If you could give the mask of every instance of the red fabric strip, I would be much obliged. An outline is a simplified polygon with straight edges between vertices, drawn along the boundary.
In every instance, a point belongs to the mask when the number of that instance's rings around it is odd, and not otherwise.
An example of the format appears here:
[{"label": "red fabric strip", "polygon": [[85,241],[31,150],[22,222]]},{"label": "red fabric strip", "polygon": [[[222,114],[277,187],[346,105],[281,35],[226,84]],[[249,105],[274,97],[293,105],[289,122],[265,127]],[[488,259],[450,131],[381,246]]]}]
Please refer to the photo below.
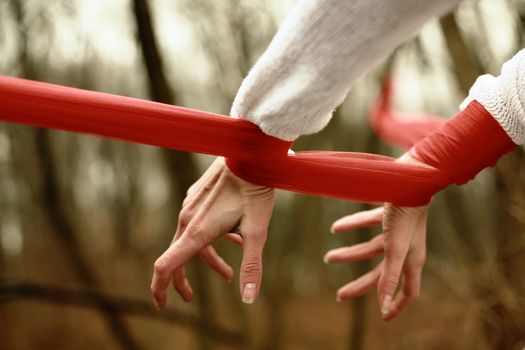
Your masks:
[{"label": "red fabric strip", "polygon": [[459,185],[466,183],[484,168],[494,166],[501,156],[513,150],[516,146],[504,130],[486,109],[478,101],[472,101],[464,110],[446,123],[438,130],[416,144],[410,152],[414,157],[429,165],[445,170],[449,175],[453,182]]},{"label": "red fabric strip", "polygon": [[381,92],[377,101],[370,111],[369,118],[371,124],[376,134],[383,140],[389,143],[400,146],[407,149],[411,147],[417,142],[434,132],[446,122],[446,119],[431,115],[409,115],[393,111],[391,109],[393,90],[393,83],[391,78],[387,77],[383,82]]},{"label": "red fabric strip", "polygon": [[466,109],[448,121],[443,118],[432,116],[408,116],[391,110],[391,99],[393,92],[392,80],[388,77],[384,80],[380,96],[370,113],[370,121],[375,131],[385,140],[405,148],[413,147],[410,152],[412,156],[421,161],[444,171],[448,174],[450,183],[463,184],[474,178],[476,174],[486,167],[493,166],[501,156],[513,150],[516,146],[499,124],[485,108],[475,100],[469,104]]},{"label": "red fabric strip", "polygon": [[241,161],[230,158],[226,160],[229,167],[237,176],[253,183],[306,194],[371,203],[378,203],[389,202],[400,205],[409,206],[419,206],[429,202],[433,194],[449,184],[448,178],[439,170],[420,167],[407,164],[396,163],[394,158],[361,153],[321,151],[305,151],[284,157]]},{"label": "red fabric strip", "polygon": [[[239,176],[253,183],[314,195],[376,203],[389,202],[400,205],[412,206],[426,204],[433,194],[450,183],[449,169],[429,169],[407,164],[399,164],[392,158],[365,154],[318,151],[298,152],[294,155],[287,154],[290,143],[266,135],[256,126],[246,121],[200,111],[131,98],[0,76],[0,120],[8,122],[97,135],[152,145],[194,152],[226,156],[229,168]],[[391,122],[385,130],[390,130],[397,125]]]},{"label": "red fabric strip", "polygon": [[85,133],[180,150],[245,159],[260,155],[269,156],[286,153],[291,143],[266,135],[255,125],[246,121],[211,113],[138,99],[66,87],[16,78],[0,76],[0,121],[61,130]]}]

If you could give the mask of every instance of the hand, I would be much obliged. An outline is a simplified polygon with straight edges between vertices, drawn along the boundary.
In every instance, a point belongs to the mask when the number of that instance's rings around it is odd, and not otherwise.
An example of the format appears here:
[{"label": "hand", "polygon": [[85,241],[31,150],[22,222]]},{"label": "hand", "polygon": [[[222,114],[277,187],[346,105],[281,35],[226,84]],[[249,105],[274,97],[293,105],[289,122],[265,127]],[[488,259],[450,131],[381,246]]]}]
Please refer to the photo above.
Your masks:
[{"label": "hand", "polygon": [[[426,255],[426,225],[428,209],[428,205],[417,207],[398,207],[391,204],[386,204],[382,207],[356,213],[337,220],[332,226],[331,231],[337,233],[358,228],[371,227],[382,223],[383,233],[364,243],[332,250],[326,253],[324,258],[325,262],[347,262],[366,259],[372,259],[384,254],[384,260],[366,274],[340,288],[337,293],[337,300],[344,300],[366,294],[376,286],[378,290],[377,298],[383,320],[390,320],[401,312],[419,295],[420,289],[421,274]],[[428,165],[421,163],[406,154],[397,161],[406,162],[428,167]],[[403,284],[398,294],[394,298],[401,274],[403,275]]]},{"label": "hand", "polygon": [[[167,299],[167,289],[170,283],[185,301],[192,300],[193,292],[185,276],[184,266],[193,256],[198,255],[212,268],[228,281],[233,279],[233,270],[217,253],[211,244],[224,235],[237,242],[242,241],[244,252],[240,273],[240,286],[243,302],[252,304],[258,296],[262,274],[262,251],[267,238],[267,231],[274,204],[275,193],[273,189],[248,183],[234,175],[225,164],[224,158],[219,157],[198,181],[191,186],[183,203],[179,218],[177,230],[170,246],[155,262],[151,289],[155,305],[159,310],[165,306]],[[235,234],[229,232],[237,230]]]}]

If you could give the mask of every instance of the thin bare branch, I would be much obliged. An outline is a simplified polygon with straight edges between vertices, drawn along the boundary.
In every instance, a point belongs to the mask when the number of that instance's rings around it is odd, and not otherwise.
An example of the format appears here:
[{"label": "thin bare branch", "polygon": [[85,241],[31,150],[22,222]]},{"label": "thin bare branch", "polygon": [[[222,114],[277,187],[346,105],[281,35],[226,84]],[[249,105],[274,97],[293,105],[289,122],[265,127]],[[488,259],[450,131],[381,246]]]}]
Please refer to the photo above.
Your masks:
[{"label": "thin bare branch", "polygon": [[[122,297],[117,297],[105,295],[97,291],[89,290],[75,290],[63,288],[44,286],[32,283],[0,283],[0,304],[10,303],[25,300],[33,300],[61,305],[72,305],[80,307],[99,309],[100,300],[111,301],[108,305],[113,313],[150,318],[166,322],[177,324],[178,326],[190,329],[201,329],[203,321],[199,317],[186,313],[172,309],[159,312],[154,309],[151,302]],[[243,339],[242,335],[238,332],[230,330],[218,325],[211,325],[207,325],[208,336],[214,340],[224,343],[234,345],[242,344]]]}]

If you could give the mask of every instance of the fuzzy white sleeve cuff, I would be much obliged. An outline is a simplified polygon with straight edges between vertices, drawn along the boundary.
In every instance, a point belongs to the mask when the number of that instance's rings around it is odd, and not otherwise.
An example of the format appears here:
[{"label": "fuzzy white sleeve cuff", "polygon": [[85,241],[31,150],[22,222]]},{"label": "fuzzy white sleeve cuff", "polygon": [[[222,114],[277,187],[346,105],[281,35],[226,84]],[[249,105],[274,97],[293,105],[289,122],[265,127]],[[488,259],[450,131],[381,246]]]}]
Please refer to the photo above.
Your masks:
[{"label": "fuzzy white sleeve cuff", "polygon": [[344,99],[352,83],[381,59],[385,57],[396,47],[417,31],[427,19],[439,15],[456,5],[460,0],[299,0],[264,53],[243,82],[232,106],[231,115],[248,120],[258,125],[265,133],[286,140],[293,140],[301,135],[319,132],[329,121],[333,111]]},{"label": "fuzzy white sleeve cuff", "polygon": [[480,76],[476,81],[470,90],[469,95],[461,105],[462,109],[466,107],[472,100],[476,100],[484,106],[487,110],[499,123],[509,136],[516,144],[520,145],[525,143],[525,49],[523,49],[503,65],[500,75],[496,77],[489,75]]}]

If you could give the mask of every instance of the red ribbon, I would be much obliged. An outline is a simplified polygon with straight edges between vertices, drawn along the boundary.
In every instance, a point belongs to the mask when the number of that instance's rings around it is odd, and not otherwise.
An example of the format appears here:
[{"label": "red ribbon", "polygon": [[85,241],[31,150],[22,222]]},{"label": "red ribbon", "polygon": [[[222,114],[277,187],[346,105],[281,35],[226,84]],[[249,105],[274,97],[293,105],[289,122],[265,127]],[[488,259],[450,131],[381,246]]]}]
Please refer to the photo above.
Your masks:
[{"label": "red ribbon", "polygon": [[[400,205],[415,206],[427,203],[433,194],[450,184],[450,176],[446,170],[425,168],[407,164],[396,163],[393,158],[368,154],[321,151],[296,152],[294,156],[286,154],[291,143],[266,135],[255,125],[246,121],[215,114],[137,99],[0,76],[0,121],[97,135],[128,141],[199,153],[212,154],[227,157],[227,164],[235,174],[254,183],[277,188],[313,195],[375,203],[390,202]],[[394,122],[382,132],[391,132],[397,128]]]},{"label": "red ribbon", "polygon": [[391,110],[392,80],[388,78],[384,81],[380,97],[370,114],[371,124],[378,135],[385,140],[406,148],[413,147],[410,152],[413,157],[427,164],[440,169],[447,173],[449,177],[449,182],[460,185],[466,183],[484,168],[494,166],[501,156],[513,150],[516,146],[504,130],[490,113],[478,101],[472,101],[465,109],[449,120],[434,116],[404,116]]},{"label": "red ribbon", "polygon": [[405,115],[402,113],[392,111],[392,107],[393,83],[391,78],[387,77],[383,82],[380,95],[377,101],[371,110],[369,116],[370,122],[376,134],[383,140],[387,142],[407,149],[413,146],[417,142],[429,135],[441,127],[447,121],[444,118],[432,115]]}]

